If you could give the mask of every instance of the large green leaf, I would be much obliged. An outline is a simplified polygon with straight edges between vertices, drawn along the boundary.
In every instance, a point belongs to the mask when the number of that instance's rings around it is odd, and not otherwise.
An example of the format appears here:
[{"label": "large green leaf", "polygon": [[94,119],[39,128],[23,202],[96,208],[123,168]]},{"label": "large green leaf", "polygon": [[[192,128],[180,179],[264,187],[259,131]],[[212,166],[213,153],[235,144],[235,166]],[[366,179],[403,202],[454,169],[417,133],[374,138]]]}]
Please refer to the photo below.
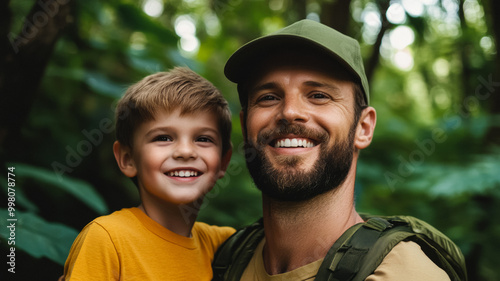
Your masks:
[{"label": "large green leaf", "polygon": [[456,196],[464,194],[472,195],[477,194],[483,194],[492,189],[500,187],[500,160],[500,152],[496,151],[489,155],[482,155],[478,156],[472,161],[465,166],[449,164],[440,164],[436,163],[423,166],[416,170],[419,180],[414,180],[408,183],[409,186],[415,189],[424,191],[429,194],[436,196]]},{"label": "large green leaf", "polygon": [[114,98],[121,98],[122,94],[126,89],[126,85],[120,84],[115,82],[111,80],[105,75],[101,73],[93,72],[88,71],[85,76],[85,81],[89,87],[98,93]]},{"label": "large green leaf", "polygon": [[[45,257],[59,264],[64,264],[69,252],[72,243],[78,234],[78,231],[59,223],[54,223],[48,222],[32,213],[26,213],[16,210],[14,218],[18,221],[7,221],[7,219],[0,220],[0,236],[9,241],[9,248],[14,247],[20,249],[37,258]],[[7,209],[0,209],[3,218],[9,217]]]},{"label": "large green leaf", "polygon": [[152,35],[158,39],[158,41],[171,46],[176,44],[178,39],[174,32],[166,28],[159,23],[155,21],[150,17],[145,14],[137,5],[123,3],[115,7],[118,16],[121,20],[122,24],[128,28],[135,30],[141,31]]},{"label": "large green leaf", "polygon": [[91,185],[84,181],[68,177],[69,176],[58,177],[53,171],[21,163],[10,164],[10,166],[16,167],[15,172],[18,178],[30,178],[34,179],[38,182],[42,182],[48,185],[59,188],[73,195],[99,214],[104,214],[108,212],[108,207],[103,199],[94,189]]}]

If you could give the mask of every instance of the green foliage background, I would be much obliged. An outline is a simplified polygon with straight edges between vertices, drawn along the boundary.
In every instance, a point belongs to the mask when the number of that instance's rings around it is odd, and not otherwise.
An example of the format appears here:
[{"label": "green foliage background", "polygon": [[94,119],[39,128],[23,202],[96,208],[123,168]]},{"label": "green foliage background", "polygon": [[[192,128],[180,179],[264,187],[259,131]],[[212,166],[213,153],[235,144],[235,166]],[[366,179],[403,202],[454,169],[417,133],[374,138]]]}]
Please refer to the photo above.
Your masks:
[{"label": "green foliage background", "polygon": [[[333,1],[243,0],[188,1],[164,0],[164,12],[157,18],[144,13],[142,6],[146,1],[118,0],[100,1],[75,1],[73,22],[57,42],[26,120],[18,130],[6,135],[1,148],[2,159],[6,159],[5,167],[16,167],[16,277],[20,280],[57,280],[71,243],[81,229],[95,217],[138,204],[139,200],[135,186],[117,170],[112,151],[114,132],[108,128],[113,116],[113,105],[128,86],[146,75],[181,65],[189,66],[219,87],[229,101],[233,116],[233,136],[234,154],[226,177],[220,181],[202,205],[199,220],[214,224],[242,227],[261,216],[260,194],[253,186],[245,167],[238,114],[240,109],[235,86],[224,78],[222,71],[225,61],[235,49],[250,40],[278,29],[306,15],[319,17]],[[426,4],[426,10],[420,17],[407,14],[404,23],[382,25],[387,34],[399,25],[406,25],[413,30],[416,39],[407,49],[415,59],[411,70],[400,70],[390,61],[390,55],[378,55],[371,81],[372,103],[379,116],[373,144],[361,153],[356,184],[357,207],[359,211],[383,215],[400,214],[417,216],[437,227],[457,243],[467,258],[470,280],[498,280],[500,273],[496,260],[500,246],[500,153],[497,131],[500,118],[494,104],[494,95],[499,96],[497,50],[490,18],[499,11],[488,12],[488,1],[442,1]],[[383,48],[375,49],[377,32],[370,34],[369,26],[362,19],[363,12],[371,11],[383,17],[385,1],[351,0],[348,34],[360,40],[365,61],[371,61],[374,52],[387,53]],[[196,53],[187,53],[179,47],[180,38],[175,31],[175,20],[187,15],[195,24],[200,47]],[[7,261],[7,170],[1,175],[0,214],[0,260]],[[23,20],[36,1],[12,1],[9,7],[13,13],[11,34],[22,34]],[[468,17],[459,16],[469,4]],[[444,62],[447,70],[443,75],[440,71]],[[448,15],[458,21],[447,22]],[[487,87],[484,81],[496,82]],[[440,10],[442,16],[432,16]],[[480,44],[489,38],[490,44]],[[481,95],[476,91],[482,84]]]}]

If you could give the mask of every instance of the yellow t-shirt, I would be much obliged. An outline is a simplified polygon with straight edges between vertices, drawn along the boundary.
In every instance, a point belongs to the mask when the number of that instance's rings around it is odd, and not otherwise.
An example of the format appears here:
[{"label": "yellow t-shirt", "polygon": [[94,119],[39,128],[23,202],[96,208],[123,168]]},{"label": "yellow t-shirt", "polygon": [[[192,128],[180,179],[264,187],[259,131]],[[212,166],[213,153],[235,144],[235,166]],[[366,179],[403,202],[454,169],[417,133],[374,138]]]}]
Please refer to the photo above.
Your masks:
[{"label": "yellow t-shirt", "polygon": [[[429,259],[421,249],[419,245],[414,242],[399,242],[387,255],[379,266],[372,275],[368,276],[364,281],[399,281],[403,280],[408,281],[449,281],[450,279],[444,270],[440,268]],[[241,281],[313,281],[315,278],[323,259],[318,260],[286,273],[274,275],[269,275],[265,269],[262,256],[263,247],[265,243],[265,238],[258,245],[252,258],[242,276]]]},{"label": "yellow t-shirt", "polygon": [[192,238],[185,237],[172,232],[157,223],[137,208],[130,208],[114,212],[110,215],[97,218],[86,226],[74,241],[64,267],[65,280],[82,280],[86,281],[97,280],[211,280],[212,276],[211,262],[217,249],[235,230],[229,227],[222,227],[212,226],[199,222],[195,223],[192,230]]}]

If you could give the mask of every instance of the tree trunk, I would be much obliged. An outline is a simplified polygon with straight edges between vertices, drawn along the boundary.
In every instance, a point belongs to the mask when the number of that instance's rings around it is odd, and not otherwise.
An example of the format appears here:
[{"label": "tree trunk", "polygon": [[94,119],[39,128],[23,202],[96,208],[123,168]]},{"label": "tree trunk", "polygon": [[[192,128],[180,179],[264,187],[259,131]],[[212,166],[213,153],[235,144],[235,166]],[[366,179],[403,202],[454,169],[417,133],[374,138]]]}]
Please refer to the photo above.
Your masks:
[{"label": "tree trunk", "polygon": [[298,0],[296,1],[292,1],[293,12],[294,11],[296,11],[298,19],[295,20],[301,20],[306,18],[307,16],[307,1],[305,0]]},{"label": "tree trunk", "polygon": [[[347,35],[351,35],[350,27],[351,15],[350,8],[351,0],[347,1],[338,1],[325,2],[322,7],[321,19],[323,23]],[[368,81],[370,81],[379,62],[380,54],[379,50],[382,42],[382,39],[385,33],[391,26],[386,17],[386,12],[390,4],[390,1],[376,1],[381,14],[382,25],[376,41],[372,48],[371,56],[368,59],[365,64],[365,71]]]},{"label": "tree trunk", "polygon": [[[11,26],[12,15],[9,6],[9,0],[0,2],[0,40],[0,54],[7,54],[10,47],[8,36]],[[1,71],[5,69],[6,59],[5,55],[0,57],[0,75],[4,75],[6,73],[3,71]],[[0,76],[0,81],[3,81],[3,76]]]},{"label": "tree trunk", "polygon": [[[491,21],[486,26],[491,26],[492,30],[492,35],[494,36],[496,49],[495,70],[492,80],[496,84],[500,83],[500,18],[497,11],[500,11],[500,1],[496,0],[483,0],[482,2],[484,11],[485,11],[487,21]],[[490,114],[497,117],[500,116],[500,87],[496,86],[491,94],[490,103]],[[486,141],[487,144],[493,144],[500,145],[500,126],[498,122],[492,126],[487,134]]]},{"label": "tree trunk", "polygon": [[349,33],[350,18],[351,16],[350,8],[351,0],[336,0],[332,1],[327,1],[323,2],[321,9],[321,13],[320,18],[322,23],[331,27],[335,29],[344,34],[348,35]]},{"label": "tree trunk", "polygon": [[[8,5],[8,1],[2,1],[0,27],[2,37],[0,59],[0,103],[2,107],[0,111],[0,146],[4,147],[6,138],[17,135],[28,115],[53,49],[64,28],[72,21],[71,8],[73,1],[69,0],[38,0],[26,17],[21,31],[17,36],[10,31],[11,12]],[[0,158],[5,157],[1,154]]]},{"label": "tree trunk", "polygon": [[[471,82],[472,72],[470,64],[470,59],[471,43],[467,40],[464,39],[471,32],[466,22],[465,17],[463,5],[465,1],[461,0],[460,2],[458,14],[460,20],[460,24],[462,31],[462,36],[459,42],[459,50],[462,63],[462,77],[461,82],[463,89],[463,97],[459,97],[463,100],[474,93],[471,84],[475,82]],[[469,114],[468,109],[464,108],[463,110],[468,112],[464,112],[465,114]]]},{"label": "tree trunk", "polygon": [[379,63],[380,57],[380,49],[382,42],[383,36],[385,35],[386,31],[390,29],[392,25],[388,20],[386,14],[389,7],[390,3],[389,1],[376,1],[380,11],[381,21],[381,27],[376,40],[372,48],[372,52],[366,64],[365,72],[367,77],[368,81],[371,81],[375,70]]}]

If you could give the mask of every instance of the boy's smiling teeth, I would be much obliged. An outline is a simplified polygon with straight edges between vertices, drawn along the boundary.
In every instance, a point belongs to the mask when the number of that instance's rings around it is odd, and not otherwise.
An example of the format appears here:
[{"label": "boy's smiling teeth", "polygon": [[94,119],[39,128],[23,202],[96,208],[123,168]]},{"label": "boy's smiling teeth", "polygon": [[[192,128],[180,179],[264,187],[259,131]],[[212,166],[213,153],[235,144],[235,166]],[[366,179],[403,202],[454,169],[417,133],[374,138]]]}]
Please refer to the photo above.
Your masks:
[{"label": "boy's smiling teeth", "polygon": [[196,177],[198,176],[198,172],[197,171],[189,170],[177,170],[175,171],[167,172],[167,175],[173,177]]},{"label": "boy's smiling teeth", "polygon": [[303,147],[307,148],[314,147],[314,144],[310,141],[306,139],[296,138],[284,138],[286,139],[281,139],[276,141],[274,145],[275,148],[279,148],[283,147],[287,148],[292,147]]}]

